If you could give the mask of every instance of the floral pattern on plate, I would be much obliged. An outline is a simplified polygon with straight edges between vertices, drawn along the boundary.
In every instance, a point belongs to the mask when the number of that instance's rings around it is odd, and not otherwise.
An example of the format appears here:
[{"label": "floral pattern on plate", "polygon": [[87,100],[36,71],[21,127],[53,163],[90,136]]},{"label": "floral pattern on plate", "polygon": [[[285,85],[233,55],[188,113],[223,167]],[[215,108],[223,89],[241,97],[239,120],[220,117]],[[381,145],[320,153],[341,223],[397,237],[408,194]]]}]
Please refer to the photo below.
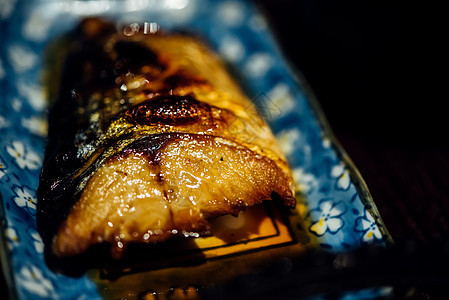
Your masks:
[{"label": "floral pattern on plate", "polygon": [[[98,299],[99,295],[94,284],[87,277],[73,278],[54,273],[46,266],[43,256],[43,244],[36,227],[36,192],[45,143],[46,125],[45,109],[46,105],[40,79],[43,68],[41,58],[46,45],[54,38],[71,29],[85,15],[100,15],[115,19],[120,24],[133,24],[137,22],[156,22],[164,30],[181,29],[198,33],[240,74],[243,83],[257,106],[270,124],[287,156],[303,200],[298,206],[309,223],[309,234],[319,237],[320,247],[334,251],[342,251],[356,248],[366,243],[383,243],[389,238],[372,201],[365,189],[362,181],[333,141],[321,119],[321,113],[303,81],[294,74],[280,52],[265,19],[251,3],[245,1],[189,0],[141,1],[132,0],[124,1],[109,0],[95,1],[29,1],[1,0],[0,5],[0,31],[3,46],[0,50],[0,175],[1,207],[6,227],[3,234],[10,261],[6,262],[11,269],[14,277],[15,286],[11,287],[20,299],[40,299],[57,298]],[[388,290],[380,288],[344,294],[344,299],[368,299],[387,294]]]}]

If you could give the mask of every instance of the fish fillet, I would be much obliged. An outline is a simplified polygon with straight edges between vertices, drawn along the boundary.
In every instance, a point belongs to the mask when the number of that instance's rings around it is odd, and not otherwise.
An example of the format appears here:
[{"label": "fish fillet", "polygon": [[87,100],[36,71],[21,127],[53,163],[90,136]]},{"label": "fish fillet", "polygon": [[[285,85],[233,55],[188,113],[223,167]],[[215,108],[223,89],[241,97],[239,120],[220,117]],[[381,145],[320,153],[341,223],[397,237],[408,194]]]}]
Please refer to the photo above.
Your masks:
[{"label": "fish fillet", "polygon": [[216,55],[196,38],[180,34],[138,34],[126,36],[116,30],[112,24],[99,19],[85,19],[71,34],[62,39],[61,75],[52,79],[54,100],[49,119],[49,138],[38,191],[38,226],[48,248],[55,257],[66,257],[82,254],[92,246],[106,242],[112,245],[113,253],[119,253],[131,243],[158,243],[176,237],[196,237],[213,234],[210,230],[209,221],[217,217],[230,214],[237,216],[240,211],[278,195],[286,207],[294,207],[293,182],[287,162],[267,124]]}]

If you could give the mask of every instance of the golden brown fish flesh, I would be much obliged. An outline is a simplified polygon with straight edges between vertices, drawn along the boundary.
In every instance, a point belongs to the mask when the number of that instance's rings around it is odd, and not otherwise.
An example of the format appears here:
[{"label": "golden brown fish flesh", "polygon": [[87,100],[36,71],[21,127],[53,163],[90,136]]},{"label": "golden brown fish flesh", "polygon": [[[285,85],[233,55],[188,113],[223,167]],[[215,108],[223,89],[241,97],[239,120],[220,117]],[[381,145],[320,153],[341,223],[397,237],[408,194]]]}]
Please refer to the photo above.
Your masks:
[{"label": "golden brown fish flesh", "polygon": [[217,56],[195,38],[179,34],[138,34],[126,36],[116,31],[114,26],[98,19],[85,19],[75,31],[63,39],[64,47],[60,78],[56,84],[55,101],[49,117],[49,140],[38,192],[38,226],[53,256],[64,257],[82,254],[94,245],[106,242],[119,252],[130,243],[156,243],[175,237],[195,237],[211,234],[209,224],[211,219],[227,214],[238,215],[239,211],[279,195],[286,207],[294,207],[293,182],[288,166],[269,128],[250,101],[237,85]]}]

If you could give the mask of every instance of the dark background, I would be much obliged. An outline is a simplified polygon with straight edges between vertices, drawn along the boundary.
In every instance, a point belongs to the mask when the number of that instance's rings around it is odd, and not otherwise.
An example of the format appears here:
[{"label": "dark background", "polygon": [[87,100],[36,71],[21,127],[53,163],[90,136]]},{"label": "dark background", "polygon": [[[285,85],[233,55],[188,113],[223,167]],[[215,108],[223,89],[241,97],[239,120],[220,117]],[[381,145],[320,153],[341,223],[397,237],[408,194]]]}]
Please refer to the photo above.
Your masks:
[{"label": "dark background", "polygon": [[[414,238],[427,242],[448,237],[449,229],[449,165],[447,113],[447,47],[442,46],[448,34],[444,21],[444,10],[431,2],[424,4],[398,4],[373,1],[315,1],[311,0],[285,1],[264,0],[259,2],[271,19],[280,42],[288,57],[305,76],[318,98],[336,136],[360,170],[370,189],[381,213],[395,240]],[[420,218],[422,214],[427,215],[427,219]]]},{"label": "dark background", "polygon": [[[436,2],[426,1],[421,3],[389,1],[370,1],[258,0],[259,4],[270,19],[284,52],[296,68],[303,72],[321,104],[335,134],[364,177],[386,225],[396,243],[417,242],[432,247],[449,238],[449,147],[447,119],[447,61],[448,49],[443,45],[447,37],[447,11]],[[436,285],[427,285],[418,288],[411,299],[449,299],[449,294],[444,287]]]},{"label": "dark background", "polygon": [[[438,2],[427,1],[419,3],[400,1],[369,1],[259,0],[259,4],[272,21],[273,28],[288,58],[305,76],[322,106],[335,135],[355,163],[367,183],[376,204],[391,235],[398,245],[414,243],[432,249],[449,240],[449,170],[448,109],[446,103],[448,99],[447,62],[448,48],[444,45],[448,35],[447,12]],[[426,283],[412,294],[411,299],[449,299],[449,294],[443,286]]]},{"label": "dark background", "polygon": [[[271,19],[274,29],[287,57],[305,76],[320,102],[336,136],[357,166],[366,180],[381,213],[395,240],[414,238],[427,242],[448,237],[449,229],[449,193],[448,134],[446,101],[448,97],[446,75],[446,57],[449,53],[443,44],[448,34],[443,24],[443,10],[430,2],[421,5],[385,3],[374,1],[324,1],[302,0],[297,1],[277,0],[264,0],[258,2]],[[420,214],[427,214],[428,220],[412,219]]]}]

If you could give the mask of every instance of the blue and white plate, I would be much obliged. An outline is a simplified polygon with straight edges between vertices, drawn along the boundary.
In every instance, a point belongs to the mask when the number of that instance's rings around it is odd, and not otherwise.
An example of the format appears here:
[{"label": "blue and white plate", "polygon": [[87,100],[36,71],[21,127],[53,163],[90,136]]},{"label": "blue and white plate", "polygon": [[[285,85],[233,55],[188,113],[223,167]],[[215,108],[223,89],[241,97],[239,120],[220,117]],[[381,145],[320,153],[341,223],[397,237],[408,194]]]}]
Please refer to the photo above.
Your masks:
[{"label": "blue and white plate", "polygon": [[[200,34],[238,74],[242,83],[271,126],[289,160],[298,188],[304,192],[302,205],[310,235],[318,237],[320,247],[334,251],[352,250],[366,243],[385,244],[390,238],[361,177],[350,161],[332,137],[315,99],[298,73],[294,73],[282,55],[271,33],[268,22],[251,3],[236,0],[226,1],[175,0],[81,1],[48,0],[32,1],[0,0],[0,185],[3,228],[0,249],[7,283],[12,295],[22,299],[99,299],[96,287],[87,277],[73,278],[57,274],[48,269],[43,259],[43,243],[36,229],[36,192],[45,144],[46,128],[46,105],[41,84],[42,54],[48,42],[71,29],[81,18],[91,15],[107,16],[124,25],[135,23],[156,23],[164,30],[181,30]],[[344,299],[370,299],[384,294],[386,289],[371,289],[360,292],[347,294]]]}]

